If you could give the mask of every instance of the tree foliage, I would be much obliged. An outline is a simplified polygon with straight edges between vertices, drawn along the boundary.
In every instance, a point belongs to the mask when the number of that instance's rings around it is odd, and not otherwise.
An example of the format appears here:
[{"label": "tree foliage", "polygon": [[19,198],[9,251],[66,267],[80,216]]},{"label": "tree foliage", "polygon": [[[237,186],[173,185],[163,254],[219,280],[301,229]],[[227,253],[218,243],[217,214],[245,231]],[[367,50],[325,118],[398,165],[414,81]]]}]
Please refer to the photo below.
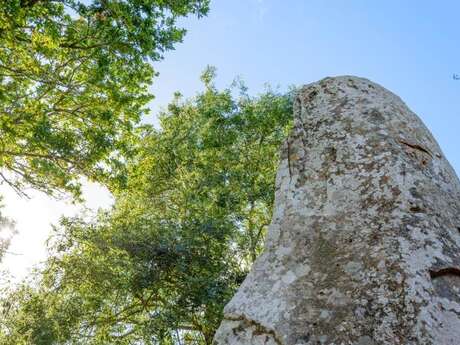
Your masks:
[{"label": "tree foliage", "polygon": [[148,128],[144,133],[135,154],[128,162],[128,189],[117,192],[114,208],[89,219],[82,216],[63,220],[52,241],[52,253],[35,288],[27,284],[9,294],[2,309],[3,328],[0,337],[1,344],[209,344],[221,319],[223,307],[239,286],[260,250],[270,217],[274,196],[274,183],[279,147],[286,135],[291,121],[291,97],[269,90],[256,97],[249,97],[242,85],[220,91],[213,86],[214,70],[209,68],[203,75],[205,90],[189,101],[178,96],[161,115],[161,129]]},{"label": "tree foliage", "polygon": [[22,194],[27,186],[48,192],[67,191],[79,196],[79,176],[85,175],[91,179],[123,182],[123,158],[128,152],[131,134],[135,125],[146,111],[146,104],[152,98],[147,89],[155,74],[151,62],[161,59],[163,53],[182,40],[185,31],[176,26],[177,19],[191,14],[204,15],[208,9],[208,0],[2,0],[0,4],[0,179]]}]

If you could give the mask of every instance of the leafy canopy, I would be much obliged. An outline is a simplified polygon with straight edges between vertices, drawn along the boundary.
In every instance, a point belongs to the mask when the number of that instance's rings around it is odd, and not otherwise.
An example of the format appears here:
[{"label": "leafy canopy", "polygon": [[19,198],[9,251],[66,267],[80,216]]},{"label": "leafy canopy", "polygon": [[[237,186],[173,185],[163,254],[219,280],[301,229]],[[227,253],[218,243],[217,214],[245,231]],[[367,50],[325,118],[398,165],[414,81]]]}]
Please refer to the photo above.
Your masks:
[{"label": "leafy canopy", "polygon": [[123,157],[128,154],[134,126],[146,111],[146,104],[152,98],[147,89],[155,74],[151,62],[161,59],[163,53],[182,40],[185,31],[176,26],[177,19],[192,14],[200,16],[207,13],[209,0],[2,0],[0,4],[0,181],[8,184],[21,194],[28,186],[50,193],[65,191],[78,196],[80,190],[78,179],[81,174],[94,180],[124,182]]},{"label": "leafy canopy", "polygon": [[26,285],[10,294],[5,301],[2,315],[4,326],[0,338],[1,344],[211,344],[214,333],[222,318],[223,307],[239,286],[260,250],[271,213],[274,196],[274,183],[279,147],[286,135],[291,121],[291,97],[269,90],[256,97],[249,97],[242,85],[220,91],[213,86],[214,70],[210,68],[204,74],[205,90],[192,99],[184,101],[179,95],[161,115],[161,130],[150,128],[146,130],[134,156],[128,161],[128,189],[117,193],[114,208],[91,219],[80,217],[63,220],[53,239],[52,252],[36,288]]}]

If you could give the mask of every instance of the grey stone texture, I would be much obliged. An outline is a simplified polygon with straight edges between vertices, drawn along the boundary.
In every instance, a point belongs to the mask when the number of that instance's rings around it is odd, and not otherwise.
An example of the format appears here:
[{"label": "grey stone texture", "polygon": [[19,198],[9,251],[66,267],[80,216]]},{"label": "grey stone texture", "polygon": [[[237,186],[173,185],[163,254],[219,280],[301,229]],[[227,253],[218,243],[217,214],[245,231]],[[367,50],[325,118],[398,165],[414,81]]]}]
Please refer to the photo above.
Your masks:
[{"label": "grey stone texture", "polygon": [[433,137],[419,118],[394,94],[369,80],[348,76],[322,79],[324,80],[302,87],[295,101],[293,130],[282,150],[282,157],[277,176],[275,207],[264,250],[239,290],[225,308],[225,317],[214,339],[215,345],[349,345],[375,345],[400,344],[405,345],[460,344],[460,182]]}]

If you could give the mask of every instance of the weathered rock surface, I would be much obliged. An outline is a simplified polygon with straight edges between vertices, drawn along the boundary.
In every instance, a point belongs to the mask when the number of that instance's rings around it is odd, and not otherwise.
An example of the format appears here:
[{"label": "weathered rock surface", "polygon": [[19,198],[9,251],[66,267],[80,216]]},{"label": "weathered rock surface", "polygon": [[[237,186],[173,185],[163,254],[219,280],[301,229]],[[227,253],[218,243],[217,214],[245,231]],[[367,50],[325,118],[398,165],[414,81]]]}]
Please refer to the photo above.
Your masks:
[{"label": "weathered rock surface", "polygon": [[282,151],[282,161],[278,172],[275,208],[264,251],[235,296],[225,308],[225,317],[215,337],[216,345],[265,344],[269,345],[320,344],[342,345],[419,344],[460,344],[460,182],[435,140],[421,121],[398,97],[382,87],[365,79],[346,76],[326,79],[306,86],[300,91],[296,101],[294,129]]}]

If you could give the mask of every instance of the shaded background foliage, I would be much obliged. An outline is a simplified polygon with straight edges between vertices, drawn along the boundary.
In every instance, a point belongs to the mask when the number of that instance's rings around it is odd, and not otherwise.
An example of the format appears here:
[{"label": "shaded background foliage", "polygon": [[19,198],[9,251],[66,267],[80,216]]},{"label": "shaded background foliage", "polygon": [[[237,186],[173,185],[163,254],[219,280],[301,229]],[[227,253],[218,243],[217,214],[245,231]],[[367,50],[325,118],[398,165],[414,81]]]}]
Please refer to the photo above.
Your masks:
[{"label": "shaded background foliage", "polygon": [[205,90],[192,99],[184,100],[178,93],[167,109],[160,114],[161,129],[139,124],[151,97],[147,89],[156,74],[151,64],[182,39],[185,32],[176,26],[177,19],[192,14],[200,16],[208,12],[208,1],[204,0],[56,0],[8,0],[0,4],[0,179],[23,196],[29,187],[51,194],[68,193],[79,200],[81,176],[104,183],[115,196],[114,208],[95,214],[62,219],[50,242],[50,256],[34,277],[16,287],[6,287],[0,308],[0,343],[5,344],[209,344],[222,317],[222,308],[242,281],[259,252],[270,220],[279,147],[289,130],[292,104],[291,97],[269,89],[258,97],[250,97],[244,84],[237,81],[229,89],[219,90],[214,86],[215,70],[210,67],[201,75]]},{"label": "shaded background foliage", "polygon": [[6,344],[17,344],[19,338],[25,344],[33,343],[64,344],[168,344],[179,343],[210,344],[214,333],[221,320],[223,307],[242,281],[261,249],[266,229],[270,220],[274,194],[274,181],[278,160],[278,150],[290,127],[292,102],[290,94],[284,96],[271,89],[256,97],[250,97],[244,85],[237,83],[225,90],[218,90],[213,86],[214,69],[208,68],[203,75],[205,90],[192,99],[184,101],[178,93],[175,99],[161,115],[161,129],[145,126],[132,156],[127,163],[127,188],[116,190],[114,208],[94,216],[63,219],[52,240],[50,258],[35,282],[11,292],[2,311],[5,324],[0,340]]}]

